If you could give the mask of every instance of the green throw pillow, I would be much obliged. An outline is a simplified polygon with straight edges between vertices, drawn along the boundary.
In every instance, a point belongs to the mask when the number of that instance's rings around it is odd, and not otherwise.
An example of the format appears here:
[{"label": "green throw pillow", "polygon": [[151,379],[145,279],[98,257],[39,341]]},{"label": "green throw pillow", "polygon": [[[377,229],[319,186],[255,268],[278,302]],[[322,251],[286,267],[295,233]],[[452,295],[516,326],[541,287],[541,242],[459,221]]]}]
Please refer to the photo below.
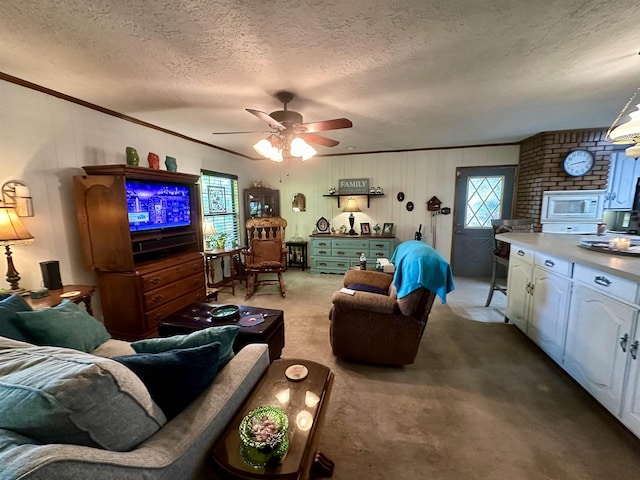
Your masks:
[{"label": "green throw pillow", "polygon": [[234,356],[233,347],[234,341],[240,329],[237,325],[224,325],[226,326],[211,327],[196,331],[189,334],[158,338],[153,338],[136,341],[131,343],[132,348],[138,353],[157,353],[175,349],[180,349],[196,347],[216,342],[220,342],[219,367],[220,369]]},{"label": "green throw pillow", "polygon": [[18,328],[19,319],[17,316],[17,312],[28,312],[33,310],[29,304],[19,295],[13,295],[1,301],[0,302],[0,335],[9,338],[25,342],[32,343],[32,339]]},{"label": "green throw pillow", "polygon": [[55,307],[27,312],[16,312],[19,322],[16,326],[26,335],[32,339],[32,343],[39,345],[55,346],[69,348],[89,353],[111,337],[102,323],[91,316],[79,306],[65,299],[61,304]]},{"label": "green throw pillow", "polygon": [[168,420],[172,419],[191,403],[214,379],[218,371],[218,359],[220,351],[220,342],[214,342],[199,347],[178,349],[157,353],[143,353],[131,355],[113,357],[112,359],[123,364],[133,371],[142,381],[147,388],[152,398],[164,413]]}]

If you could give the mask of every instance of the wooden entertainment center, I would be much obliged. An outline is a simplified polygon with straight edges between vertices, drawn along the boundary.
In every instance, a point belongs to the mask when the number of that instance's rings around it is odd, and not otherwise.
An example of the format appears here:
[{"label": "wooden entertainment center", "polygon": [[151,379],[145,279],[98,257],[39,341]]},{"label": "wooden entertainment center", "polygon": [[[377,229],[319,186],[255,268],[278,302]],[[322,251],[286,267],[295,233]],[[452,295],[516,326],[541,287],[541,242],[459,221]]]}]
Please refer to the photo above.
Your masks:
[{"label": "wooden entertainment center", "polygon": [[[206,298],[200,197],[199,176],[195,175],[124,165],[96,165],[83,167],[87,175],[74,177],[74,191],[82,252],[85,267],[96,272],[105,327],[115,339],[134,340],[158,335],[158,322],[193,302],[204,302]],[[130,228],[126,184],[128,180],[183,186],[187,186],[189,199],[190,221],[189,225],[151,230],[135,231]]]}]

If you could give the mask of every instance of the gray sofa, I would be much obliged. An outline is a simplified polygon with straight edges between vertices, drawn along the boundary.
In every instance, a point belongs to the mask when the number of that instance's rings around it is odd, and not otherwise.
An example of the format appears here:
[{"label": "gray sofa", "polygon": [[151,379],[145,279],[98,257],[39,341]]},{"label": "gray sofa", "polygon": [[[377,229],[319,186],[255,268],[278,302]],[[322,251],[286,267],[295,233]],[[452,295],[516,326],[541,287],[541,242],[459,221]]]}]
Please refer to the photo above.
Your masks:
[{"label": "gray sofa", "polygon": [[[183,479],[216,478],[211,469],[209,454],[212,445],[269,365],[268,346],[263,344],[252,344],[243,348],[218,372],[211,385],[177,416],[165,423],[151,436],[129,451],[116,451],[107,449],[69,444],[56,444],[34,441],[13,431],[0,428],[0,480],[35,479],[49,480],[82,479],[100,480],[135,479]],[[15,348],[26,348],[31,345],[0,337],[0,351]],[[102,345],[92,353],[113,356]],[[49,355],[56,347],[34,347]],[[80,353],[67,349],[59,349],[65,356]],[[100,359],[107,361],[109,368],[122,368],[111,365],[118,363],[108,359]],[[109,405],[109,399],[104,399],[104,405]],[[90,357],[96,356],[82,353]]]}]

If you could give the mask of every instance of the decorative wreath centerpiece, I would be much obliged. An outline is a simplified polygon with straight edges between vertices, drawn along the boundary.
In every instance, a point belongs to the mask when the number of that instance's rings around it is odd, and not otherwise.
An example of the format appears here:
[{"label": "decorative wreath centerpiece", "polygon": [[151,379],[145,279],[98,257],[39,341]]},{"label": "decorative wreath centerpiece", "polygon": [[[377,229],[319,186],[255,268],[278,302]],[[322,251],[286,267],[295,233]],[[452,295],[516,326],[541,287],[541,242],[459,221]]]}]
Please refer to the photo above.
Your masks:
[{"label": "decorative wreath centerpiece", "polygon": [[241,453],[244,460],[249,464],[256,467],[261,467],[271,463],[276,463],[286,455],[289,445],[288,430],[289,422],[286,413],[280,408],[273,406],[262,406],[253,410],[243,418],[239,426],[239,431],[241,442]]}]

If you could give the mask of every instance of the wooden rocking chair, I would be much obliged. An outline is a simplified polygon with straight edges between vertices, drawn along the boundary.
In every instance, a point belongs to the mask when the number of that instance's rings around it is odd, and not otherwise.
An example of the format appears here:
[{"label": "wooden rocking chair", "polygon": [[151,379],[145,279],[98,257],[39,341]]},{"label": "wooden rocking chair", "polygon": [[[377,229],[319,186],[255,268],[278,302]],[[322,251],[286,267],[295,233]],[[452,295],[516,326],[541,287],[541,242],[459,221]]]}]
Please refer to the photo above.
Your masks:
[{"label": "wooden rocking chair", "polygon": [[[257,286],[279,284],[282,297],[286,294],[282,274],[286,269],[287,250],[285,243],[285,232],[287,224],[286,220],[280,217],[260,217],[251,219],[246,222],[247,238],[249,248],[244,251],[245,265],[245,270],[247,277],[247,289],[246,298],[250,298],[255,292]],[[276,274],[278,278],[260,279],[258,276],[264,274]]]}]

